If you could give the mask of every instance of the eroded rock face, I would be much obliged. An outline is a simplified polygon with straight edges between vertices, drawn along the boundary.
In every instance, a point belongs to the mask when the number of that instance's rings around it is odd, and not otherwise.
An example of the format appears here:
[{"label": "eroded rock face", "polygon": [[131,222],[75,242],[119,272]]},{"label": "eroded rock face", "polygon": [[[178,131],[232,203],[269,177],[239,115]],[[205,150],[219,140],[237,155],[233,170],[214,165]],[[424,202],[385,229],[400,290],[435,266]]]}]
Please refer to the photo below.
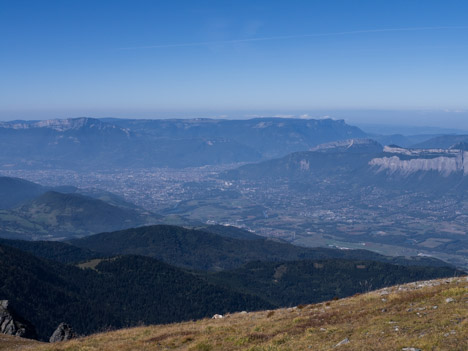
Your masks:
[{"label": "eroded rock face", "polygon": [[34,327],[15,315],[14,312],[9,309],[9,305],[8,300],[0,300],[0,333],[16,336],[28,338],[36,338],[36,335]]},{"label": "eroded rock face", "polygon": [[452,174],[459,172],[466,176],[468,175],[468,152],[464,150],[454,149],[433,149],[429,150],[421,149],[408,149],[386,146],[384,149],[384,157],[373,158],[368,164],[375,167],[377,173],[384,171],[388,171],[392,174],[397,173],[405,177],[420,172],[428,172],[432,171],[440,173],[442,176],[447,177]]},{"label": "eroded rock face", "polygon": [[75,338],[76,336],[71,326],[65,323],[61,323],[57,328],[52,335],[49,340],[50,343],[65,341]]}]

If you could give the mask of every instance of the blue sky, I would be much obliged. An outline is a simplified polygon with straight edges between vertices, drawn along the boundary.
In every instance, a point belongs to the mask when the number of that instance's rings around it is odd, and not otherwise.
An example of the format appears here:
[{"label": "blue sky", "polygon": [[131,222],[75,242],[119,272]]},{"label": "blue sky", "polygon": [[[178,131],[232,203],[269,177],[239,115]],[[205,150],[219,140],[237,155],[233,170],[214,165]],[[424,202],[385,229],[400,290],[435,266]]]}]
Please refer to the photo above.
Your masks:
[{"label": "blue sky", "polygon": [[[380,109],[413,111],[401,121],[412,124],[446,125],[449,120],[450,127],[465,126],[468,118],[468,1],[394,1],[292,1],[235,1],[173,0],[169,1],[65,0],[0,0],[0,119],[36,119],[81,116],[153,117],[194,116],[198,117],[269,115],[345,115],[350,110],[351,122],[388,123],[394,121],[387,113],[379,114]],[[429,120],[421,116],[420,110],[431,111]],[[359,111],[378,111],[360,118]]]}]

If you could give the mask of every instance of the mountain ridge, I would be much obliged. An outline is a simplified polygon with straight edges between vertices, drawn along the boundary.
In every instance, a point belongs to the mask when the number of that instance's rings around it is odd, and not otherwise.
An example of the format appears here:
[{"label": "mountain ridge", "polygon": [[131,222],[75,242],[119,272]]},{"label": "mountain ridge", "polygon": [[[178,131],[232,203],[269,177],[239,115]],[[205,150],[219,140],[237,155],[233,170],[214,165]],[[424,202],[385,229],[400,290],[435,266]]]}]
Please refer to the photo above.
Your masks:
[{"label": "mountain ridge", "polygon": [[54,191],[46,191],[35,198],[24,203],[18,207],[13,209],[0,211],[0,236],[12,239],[26,238],[31,239],[55,239],[80,236],[111,230],[123,229],[157,222],[161,217],[154,214],[147,214],[136,209],[117,206],[98,199],[79,194],[69,193],[62,193]]},{"label": "mountain ridge", "polygon": [[314,120],[267,118],[261,118],[246,120],[213,120],[205,119],[171,120],[133,120],[78,118],[59,120],[2,122],[0,126],[0,167],[17,168],[45,168],[88,169],[146,167],[172,167],[177,168],[256,161],[312,147],[320,143],[367,136],[359,128],[348,125],[343,120]]},{"label": "mountain ridge", "polygon": [[442,180],[452,175],[464,177],[468,174],[468,151],[463,150],[465,143],[459,143],[448,149],[423,149],[405,148],[395,145],[383,146],[371,139],[352,139],[344,141],[322,144],[308,151],[296,152],[283,157],[256,163],[247,164],[221,174],[221,178],[234,179],[267,177],[268,178],[284,178],[291,179],[329,177],[347,179],[358,182],[364,180],[370,184],[381,181],[380,176],[392,176],[396,180],[395,176],[402,178],[408,178],[416,173],[419,179],[424,172],[439,174]]},{"label": "mountain ridge", "polygon": [[155,225],[107,233],[102,233],[69,241],[72,245],[106,255],[134,254],[152,257],[176,266],[193,270],[214,271],[233,269],[251,261],[291,261],[301,259],[329,259],[333,258],[371,260],[403,265],[413,265],[440,266],[449,265],[444,262],[430,258],[420,257],[409,258],[399,257],[389,257],[365,250],[342,250],[326,248],[309,248],[297,246],[284,242],[279,242],[260,237],[254,240],[243,238],[230,237],[228,232],[222,236],[218,234],[201,230],[165,225]]}]

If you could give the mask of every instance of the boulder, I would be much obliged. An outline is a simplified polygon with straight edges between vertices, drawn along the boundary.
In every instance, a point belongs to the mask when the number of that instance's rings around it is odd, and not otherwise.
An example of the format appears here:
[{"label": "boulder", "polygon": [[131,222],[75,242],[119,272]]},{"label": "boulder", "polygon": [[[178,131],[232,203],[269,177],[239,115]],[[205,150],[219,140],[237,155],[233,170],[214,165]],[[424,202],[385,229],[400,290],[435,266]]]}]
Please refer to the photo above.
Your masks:
[{"label": "boulder", "polygon": [[49,340],[50,343],[65,341],[72,339],[76,337],[76,335],[71,326],[65,323],[61,323],[57,328],[52,335]]},{"label": "boulder", "polygon": [[9,306],[8,300],[0,300],[0,333],[21,337],[34,339],[36,336],[35,328],[31,324],[15,314]]}]

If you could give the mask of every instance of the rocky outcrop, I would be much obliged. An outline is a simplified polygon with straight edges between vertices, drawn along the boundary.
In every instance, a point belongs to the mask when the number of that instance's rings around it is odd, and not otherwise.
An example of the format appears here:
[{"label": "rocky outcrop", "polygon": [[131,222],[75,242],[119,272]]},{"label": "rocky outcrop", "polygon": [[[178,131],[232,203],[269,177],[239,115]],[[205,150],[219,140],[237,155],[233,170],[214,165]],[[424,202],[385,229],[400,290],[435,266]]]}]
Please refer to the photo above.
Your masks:
[{"label": "rocky outcrop", "polygon": [[460,173],[464,175],[468,175],[468,152],[461,149],[406,149],[387,145],[384,149],[384,157],[375,158],[370,161],[369,165],[375,167],[377,172],[387,171],[391,173],[398,173],[404,176],[408,176],[418,172],[426,172],[435,171],[446,177],[454,173]]},{"label": "rocky outcrop", "polygon": [[36,333],[34,328],[31,324],[19,317],[9,308],[9,304],[8,300],[0,300],[0,333],[32,339],[36,338]]},{"label": "rocky outcrop", "polygon": [[57,328],[52,335],[49,340],[50,343],[65,341],[72,339],[76,337],[76,335],[71,326],[65,323],[61,323]]},{"label": "rocky outcrop", "polygon": [[320,152],[335,153],[339,152],[358,153],[379,153],[383,151],[383,146],[374,140],[361,138],[355,138],[357,139],[352,139],[337,141],[321,144],[317,146],[310,149],[309,151]]}]

